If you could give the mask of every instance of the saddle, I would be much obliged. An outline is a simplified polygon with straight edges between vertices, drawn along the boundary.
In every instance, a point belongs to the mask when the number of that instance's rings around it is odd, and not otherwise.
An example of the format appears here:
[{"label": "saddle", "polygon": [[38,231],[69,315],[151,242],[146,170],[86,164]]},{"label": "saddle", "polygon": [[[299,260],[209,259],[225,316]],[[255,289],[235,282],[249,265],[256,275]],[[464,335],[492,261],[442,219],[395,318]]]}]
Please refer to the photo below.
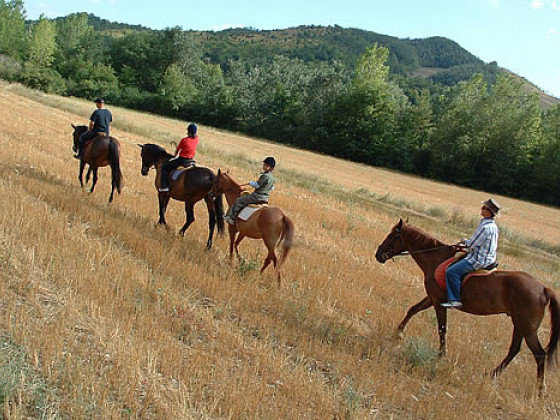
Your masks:
[{"label": "saddle", "polygon": [[[447,290],[445,275],[446,271],[449,266],[463,258],[465,256],[458,257],[454,256],[443,262],[436,268],[435,273],[435,278],[438,285],[445,291]],[[494,263],[481,269],[469,272],[462,276],[461,281],[461,288],[469,278],[477,276],[485,276],[489,275],[495,271],[498,265],[497,263]]]},{"label": "saddle", "polygon": [[260,202],[254,204],[250,204],[242,209],[240,213],[238,214],[238,218],[243,221],[246,221],[258,210],[265,207],[268,207],[268,202],[264,201],[260,201]]},{"label": "saddle", "polygon": [[178,179],[182,172],[186,171],[195,167],[196,165],[197,164],[193,161],[185,166],[180,166],[174,170],[171,174],[171,179],[175,181]]}]

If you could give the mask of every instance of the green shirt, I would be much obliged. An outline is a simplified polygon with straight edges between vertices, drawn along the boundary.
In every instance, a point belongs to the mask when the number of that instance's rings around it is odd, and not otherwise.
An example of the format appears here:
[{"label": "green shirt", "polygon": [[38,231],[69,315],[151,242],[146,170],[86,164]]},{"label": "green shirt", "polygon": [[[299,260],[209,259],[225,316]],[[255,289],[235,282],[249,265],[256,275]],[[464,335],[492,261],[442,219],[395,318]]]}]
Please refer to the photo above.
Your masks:
[{"label": "green shirt", "polygon": [[274,179],[273,175],[269,172],[265,172],[260,175],[258,180],[256,181],[258,185],[255,189],[254,193],[259,196],[268,198],[269,194],[273,188],[274,184]]}]

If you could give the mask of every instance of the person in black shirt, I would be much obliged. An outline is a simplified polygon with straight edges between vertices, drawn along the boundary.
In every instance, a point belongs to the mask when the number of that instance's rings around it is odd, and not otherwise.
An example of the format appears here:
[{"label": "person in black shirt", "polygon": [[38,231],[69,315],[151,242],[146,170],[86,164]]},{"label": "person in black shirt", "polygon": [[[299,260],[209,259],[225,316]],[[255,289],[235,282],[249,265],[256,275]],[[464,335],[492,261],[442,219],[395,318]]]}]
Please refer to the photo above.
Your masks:
[{"label": "person in black shirt", "polygon": [[90,139],[95,138],[100,133],[104,133],[108,136],[110,133],[110,125],[112,121],[112,115],[110,111],[104,107],[104,99],[99,97],[95,99],[97,109],[92,114],[90,118],[88,131],[87,131],[80,136],[80,141],[77,154],[74,157],[81,160],[85,143]]}]

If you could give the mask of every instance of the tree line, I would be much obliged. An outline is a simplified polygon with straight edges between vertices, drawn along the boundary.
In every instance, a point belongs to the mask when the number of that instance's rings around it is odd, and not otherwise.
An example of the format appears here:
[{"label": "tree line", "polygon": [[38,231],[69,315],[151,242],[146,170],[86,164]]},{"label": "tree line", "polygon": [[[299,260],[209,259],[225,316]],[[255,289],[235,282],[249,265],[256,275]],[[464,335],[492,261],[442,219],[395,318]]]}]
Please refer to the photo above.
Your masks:
[{"label": "tree line", "polygon": [[[27,25],[22,0],[0,0],[0,77],[51,93],[88,98],[104,96],[109,103],[171,116],[259,136],[278,142],[372,165],[385,167],[460,185],[554,205],[560,204],[560,105],[542,109],[537,94],[529,92],[519,80],[501,71],[474,73],[470,78],[449,84],[431,81],[419,82],[391,69],[390,47],[375,43],[365,49],[351,67],[337,60],[307,61],[301,58],[278,55],[257,61],[247,57],[233,57],[222,63],[213,62],[201,43],[200,35],[174,27],[159,31],[136,28],[97,30],[88,23],[88,14],[80,13],[53,20],[42,17]],[[455,59],[468,66],[474,64],[457,51]],[[442,56],[440,66],[451,60]],[[423,55],[435,56],[424,48]]]}]

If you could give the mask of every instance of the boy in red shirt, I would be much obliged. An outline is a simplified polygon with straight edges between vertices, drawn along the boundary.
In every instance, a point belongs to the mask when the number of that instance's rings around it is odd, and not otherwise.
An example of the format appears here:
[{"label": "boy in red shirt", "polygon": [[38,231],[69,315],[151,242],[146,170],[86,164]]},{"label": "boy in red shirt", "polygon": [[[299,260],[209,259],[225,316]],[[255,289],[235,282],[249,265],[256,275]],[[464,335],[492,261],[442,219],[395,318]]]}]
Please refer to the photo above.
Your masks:
[{"label": "boy in red shirt", "polygon": [[176,156],[164,164],[162,168],[159,192],[169,192],[169,177],[172,171],[180,166],[188,166],[194,163],[194,159],[199,139],[197,135],[197,127],[194,123],[187,126],[187,137],[182,138],[176,149]]}]

